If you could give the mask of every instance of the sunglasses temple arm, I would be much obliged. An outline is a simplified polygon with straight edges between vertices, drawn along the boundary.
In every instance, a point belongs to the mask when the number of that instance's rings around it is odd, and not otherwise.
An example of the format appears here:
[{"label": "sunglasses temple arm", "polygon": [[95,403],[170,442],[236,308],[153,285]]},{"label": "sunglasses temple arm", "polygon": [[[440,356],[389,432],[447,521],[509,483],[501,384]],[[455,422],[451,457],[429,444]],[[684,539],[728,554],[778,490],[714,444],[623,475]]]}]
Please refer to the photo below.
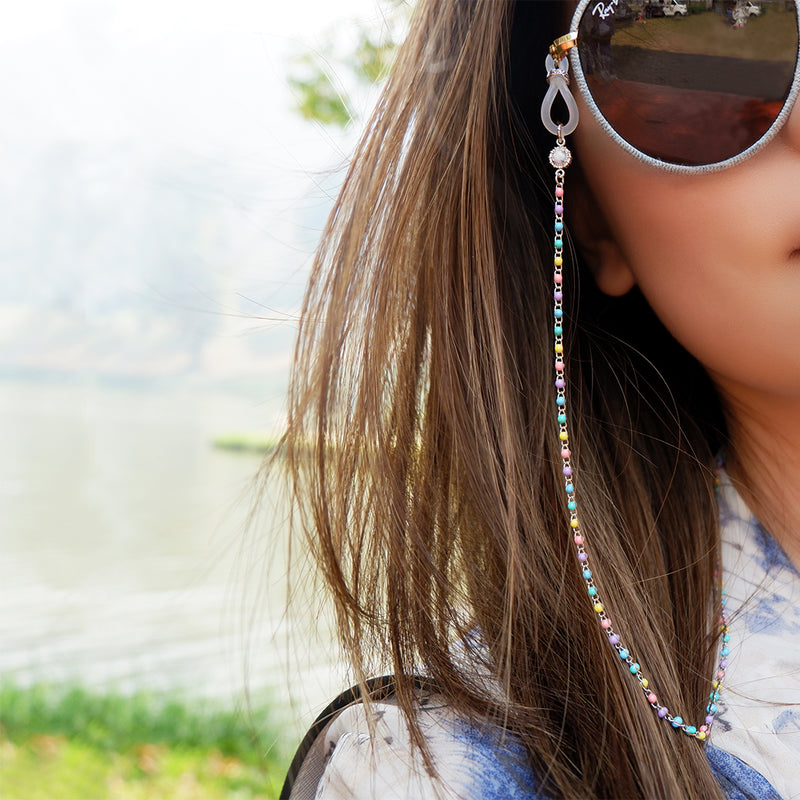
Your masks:
[{"label": "sunglasses temple arm", "polygon": [[[569,62],[567,58],[561,58],[557,64],[551,55],[547,55],[546,62],[548,89],[542,103],[541,112],[542,122],[546,130],[560,139],[574,132],[578,124],[579,116],[577,104],[568,87],[569,81],[568,71],[569,67]],[[565,102],[569,116],[565,123],[555,122],[552,118],[553,105],[559,93]]]}]

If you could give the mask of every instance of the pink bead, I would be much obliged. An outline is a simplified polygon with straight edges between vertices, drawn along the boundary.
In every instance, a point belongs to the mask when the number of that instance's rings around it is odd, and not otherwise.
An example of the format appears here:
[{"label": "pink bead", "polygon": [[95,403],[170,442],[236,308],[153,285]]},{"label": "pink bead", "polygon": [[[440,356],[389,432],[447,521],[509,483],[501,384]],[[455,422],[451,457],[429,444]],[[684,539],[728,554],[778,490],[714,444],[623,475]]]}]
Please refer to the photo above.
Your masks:
[{"label": "pink bead", "polygon": [[558,197],[563,197],[564,195],[564,189],[561,187],[557,187],[555,190],[555,195]]},{"label": "pink bead", "polygon": [[554,282],[557,284],[562,284],[563,280],[563,276],[559,273],[555,273],[554,276]]},{"label": "pink bead", "polygon": [[708,726],[706,725],[702,725],[699,729],[700,732],[705,732],[708,730]]},{"label": "pink bead", "polygon": [[657,696],[653,693],[651,692],[647,697],[647,701],[651,704],[656,704],[657,702]]},{"label": "pink bead", "polygon": [[724,678],[725,673],[723,669],[720,669],[717,674],[717,678],[720,679],[720,680]]},{"label": "pink bead", "polygon": [[575,535],[574,538],[574,543],[579,546],[584,544],[584,540],[582,536],[580,535]]},{"label": "pink bead", "polygon": [[602,628],[608,630],[611,626],[611,622],[609,619],[605,618],[601,620],[601,626]]},{"label": "pink bead", "polygon": [[561,455],[562,459],[566,459],[570,457],[571,455],[571,451],[567,448],[565,448],[561,450]]},{"label": "pink bead", "polygon": [[564,361],[558,360],[555,363],[555,367],[557,371],[563,371],[565,367]]}]

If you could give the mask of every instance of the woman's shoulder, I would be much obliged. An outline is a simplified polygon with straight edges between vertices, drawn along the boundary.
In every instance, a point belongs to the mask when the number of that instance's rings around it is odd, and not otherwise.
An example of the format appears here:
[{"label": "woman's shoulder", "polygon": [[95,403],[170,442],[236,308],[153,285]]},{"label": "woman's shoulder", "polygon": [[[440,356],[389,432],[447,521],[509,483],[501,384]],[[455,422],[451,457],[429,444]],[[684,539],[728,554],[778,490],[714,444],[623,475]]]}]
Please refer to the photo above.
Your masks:
[{"label": "woman's shoulder", "polygon": [[437,695],[423,690],[418,692],[416,708],[417,721],[437,776],[433,778],[426,769],[421,752],[412,743],[404,714],[391,696],[370,704],[356,703],[342,708],[315,738],[306,760],[315,764],[301,788],[302,769],[289,797],[298,800],[315,797],[319,800],[391,798],[482,800],[529,800],[540,798],[522,747],[513,735],[491,723],[470,721],[457,714]]},{"label": "woman's shoulder", "polygon": [[[421,686],[417,691],[415,710],[418,725],[437,775],[434,779],[427,770],[421,753],[411,741],[406,717],[394,699],[392,678],[383,678],[372,687],[370,704],[361,703],[357,688],[344,693],[325,709],[306,737],[291,768],[280,800],[391,800],[548,800],[540,791],[521,744],[512,733],[488,721],[469,720],[455,711],[441,696]],[[710,768],[729,800],[780,800],[780,795],[760,773],[727,752],[709,746],[705,748]]]}]

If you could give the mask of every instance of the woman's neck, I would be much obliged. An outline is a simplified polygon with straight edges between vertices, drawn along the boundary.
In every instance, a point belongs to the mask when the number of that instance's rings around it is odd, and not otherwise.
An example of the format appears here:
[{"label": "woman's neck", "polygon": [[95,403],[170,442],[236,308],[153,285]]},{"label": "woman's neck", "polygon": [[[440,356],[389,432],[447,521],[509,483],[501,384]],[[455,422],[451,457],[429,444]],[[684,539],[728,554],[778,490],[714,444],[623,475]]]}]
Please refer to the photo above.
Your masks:
[{"label": "woman's neck", "polygon": [[751,510],[784,550],[793,563],[800,569],[800,397],[768,395],[764,392],[743,387],[720,386],[723,398],[730,439],[726,460],[726,468],[735,486]]}]

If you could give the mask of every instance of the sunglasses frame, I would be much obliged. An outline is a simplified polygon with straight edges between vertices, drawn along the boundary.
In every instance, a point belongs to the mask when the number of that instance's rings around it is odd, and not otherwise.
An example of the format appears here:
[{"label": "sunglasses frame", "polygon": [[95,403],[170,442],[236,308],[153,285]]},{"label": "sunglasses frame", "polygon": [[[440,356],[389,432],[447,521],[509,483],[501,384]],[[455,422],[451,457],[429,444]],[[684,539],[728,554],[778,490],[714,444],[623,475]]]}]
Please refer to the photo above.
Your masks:
[{"label": "sunglasses frame", "polygon": [[769,143],[778,133],[791,113],[800,90],[800,0],[795,0],[796,18],[798,29],[798,55],[795,60],[794,75],[789,94],[779,114],[761,138],[741,153],[725,160],[706,165],[681,165],[659,160],[640,151],[621,136],[604,117],[593,98],[580,62],[578,30],[581,18],[591,5],[602,6],[613,14],[619,0],[580,0],[572,18],[570,26],[570,35],[576,39],[577,46],[572,47],[567,54],[573,76],[584,101],[594,117],[606,133],[626,151],[642,162],[668,172],[688,174],[696,174],[714,172],[733,166],[749,158]]}]

